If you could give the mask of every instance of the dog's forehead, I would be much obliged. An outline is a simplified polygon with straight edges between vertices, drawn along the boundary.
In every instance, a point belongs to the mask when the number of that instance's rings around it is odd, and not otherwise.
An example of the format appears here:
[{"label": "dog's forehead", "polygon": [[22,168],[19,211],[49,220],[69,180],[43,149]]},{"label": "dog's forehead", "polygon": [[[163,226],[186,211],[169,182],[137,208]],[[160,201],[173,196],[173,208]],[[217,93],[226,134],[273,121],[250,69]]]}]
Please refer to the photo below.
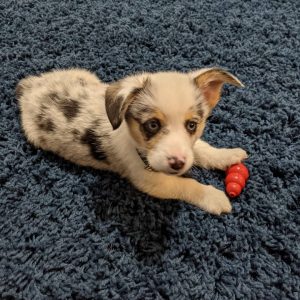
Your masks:
[{"label": "dog's forehead", "polygon": [[185,112],[195,105],[197,101],[197,90],[190,77],[185,74],[173,72],[167,72],[163,73],[158,73],[154,75],[151,79],[151,91],[153,95],[153,104],[157,106],[161,110],[169,115],[181,113]]}]

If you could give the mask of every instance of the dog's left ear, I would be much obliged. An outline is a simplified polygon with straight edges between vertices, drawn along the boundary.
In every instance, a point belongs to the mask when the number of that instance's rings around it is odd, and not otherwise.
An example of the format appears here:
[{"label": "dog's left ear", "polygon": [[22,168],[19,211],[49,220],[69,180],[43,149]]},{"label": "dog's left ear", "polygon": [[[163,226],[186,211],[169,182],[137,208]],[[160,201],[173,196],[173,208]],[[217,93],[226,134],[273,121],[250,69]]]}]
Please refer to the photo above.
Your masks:
[{"label": "dog's left ear", "polygon": [[106,91],[105,96],[105,105],[108,118],[114,130],[120,127],[125,115],[127,110],[129,106],[145,88],[149,81],[149,80],[146,74],[142,74],[135,76],[129,77],[114,83],[109,86]]},{"label": "dog's left ear", "polygon": [[222,69],[218,68],[212,68],[210,69],[205,69],[190,73],[194,81],[197,86],[202,92],[205,99],[210,108],[213,109],[217,104],[221,96],[222,88],[224,84],[231,84],[240,87],[245,87],[235,76],[228,72]]}]

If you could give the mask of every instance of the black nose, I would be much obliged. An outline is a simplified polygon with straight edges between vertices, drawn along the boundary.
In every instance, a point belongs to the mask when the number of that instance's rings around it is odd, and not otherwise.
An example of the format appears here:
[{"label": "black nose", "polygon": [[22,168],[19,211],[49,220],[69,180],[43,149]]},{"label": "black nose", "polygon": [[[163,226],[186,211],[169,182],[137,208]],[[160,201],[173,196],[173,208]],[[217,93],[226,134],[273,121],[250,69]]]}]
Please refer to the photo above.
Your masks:
[{"label": "black nose", "polygon": [[181,169],[182,169],[185,164],[185,161],[177,158],[178,157],[170,157],[169,159],[168,157],[169,164],[171,168],[177,171]]}]

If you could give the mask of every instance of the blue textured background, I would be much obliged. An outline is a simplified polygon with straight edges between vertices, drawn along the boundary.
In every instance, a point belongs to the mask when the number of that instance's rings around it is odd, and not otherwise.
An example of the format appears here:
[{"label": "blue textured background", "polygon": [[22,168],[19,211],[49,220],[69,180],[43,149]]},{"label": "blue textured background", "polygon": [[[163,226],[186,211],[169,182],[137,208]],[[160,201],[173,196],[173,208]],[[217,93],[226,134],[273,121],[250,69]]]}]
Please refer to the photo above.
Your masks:
[{"label": "blue textured background", "polygon": [[[300,1],[221,1],[210,0],[200,1],[98,1],[94,0],[68,1],[25,1],[0,0],[0,7],[0,186],[0,299],[7,299],[150,299],[300,299],[300,217],[299,146],[300,116],[299,94],[300,88]],[[216,218],[184,203],[156,200],[137,191],[125,180],[113,174],[78,167],[51,154],[35,149],[26,142],[20,128],[18,107],[14,95],[14,87],[20,78],[55,68],[82,67],[95,71],[105,82],[139,71],[174,70],[187,70],[213,65],[224,66],[238,76],[247,86],[242,90],[226,87],[223,98],[210,119],[205,132],[205,139],[216,146],[242,146],[251,154],[247,164],[252,174],[246,189],[240,197],[233,201],[233,214]],[[197,179],[223,188],[224,173],[198,170],[193,173]]]}]

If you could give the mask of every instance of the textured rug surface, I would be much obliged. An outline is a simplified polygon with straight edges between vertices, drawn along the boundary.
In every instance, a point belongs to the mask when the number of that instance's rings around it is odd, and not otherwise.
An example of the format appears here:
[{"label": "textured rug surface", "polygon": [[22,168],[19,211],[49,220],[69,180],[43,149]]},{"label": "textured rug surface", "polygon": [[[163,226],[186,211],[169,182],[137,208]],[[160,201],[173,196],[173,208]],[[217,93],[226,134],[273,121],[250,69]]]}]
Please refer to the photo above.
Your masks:
[{"label": "textured rug surface", "polygon": [[[300,162],[299,134],[300,130],[300,4],[299,0],[273,1],[198,0],[194,1],[104,1],[92,0],[62,1],[0,0],[0,238],[0,299],[283,299],[300,299],[300,293]],[[185,71],[207,66],[222,66],[234,73],[246,86],[245,90],[227,87],[205,130],[204,139],[216,146],[232,147],[241,146],[251,155],[247,162],[251,175],[245,191],[233,201],[233,214],[214,217],[190,205],[174,201],[160,201],[135,190],[127,181],[114,174],[79,167],[67,162],[53,154],[34,149],[24,138],[19,123],[19,113],[14,94],[15,85],[22,77],[56,68],[76,67],[91,69],[106,82],[140,71],[174,70]],[[200,181],[223,189],[224,173],[197,169],[192,175]]]}]

